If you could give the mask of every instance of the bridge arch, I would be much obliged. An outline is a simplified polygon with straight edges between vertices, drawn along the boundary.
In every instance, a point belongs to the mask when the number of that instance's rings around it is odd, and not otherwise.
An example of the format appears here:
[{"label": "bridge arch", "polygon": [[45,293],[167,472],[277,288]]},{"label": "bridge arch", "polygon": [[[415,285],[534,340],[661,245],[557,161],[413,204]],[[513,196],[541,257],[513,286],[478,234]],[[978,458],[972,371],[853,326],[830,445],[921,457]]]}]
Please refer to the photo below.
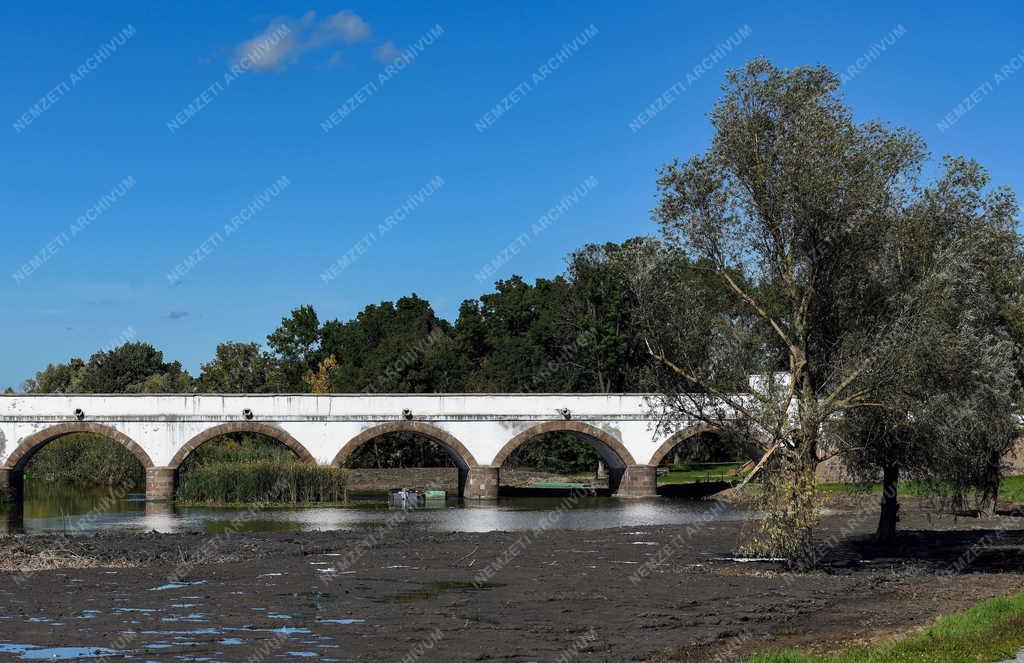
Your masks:
[{"label": "bridge arch", "polygon": [[293,451],[301,462],[311,464],[317,463],[314,456],[296,439],[286,431],[274,425],[258,422],[246,421],[244,422],[235,422],[219,425],[205,430],[193,437],[178,450],[168,465],[172,469],[177,470],[191,453],[200,446],[214,438],[233,433],[254,433],[270,438],[284,445]]},{"label": "bridge arch", "polygon": [[500,468],[513,452],[528,441],[544,433],[559,432],[570,432],[582,437],[591,444],[609,467],[620,469],[636,464],[635,460],[619,439],[606,431],[581,421],[561,420],[541,423],[523,430],[506,443],[493,459],[491,465]]},{"label": "bridge arch", "polygon": [[359,447],[373,439],[390,433],[405,432],[417,433],[426,437],[442,446],[462,472],[479,466],[472,453],[455,437],[442,429],[424,422],[408,421],[393,421],[366,428],[346,443],[336,455],[331,464],[342,467],[348,459]]},{"label": "bridge arch", "polygon": [[34,454],[50,442],[60,437],[74,433],[90,433],[100,435],[116,442],[128,449],[140,462],[147,470],[154,467],[154,463],[144,449],[128,436],[114,428],[98,423],[77,421],[57,424],[46,428],[24,438],[15,450],[9,455],[5,464],[2,469],[9,469],[21,473]]},{"label": "bridge arch", "polygon": [[721,434],[722,430],[715,426],[708,424],[702,424],[678,431],[671,435],[658,449],[653,455],[647,464],[656,467],[660,465],[672,450],[680,444],[691,438],[706,433]]}]

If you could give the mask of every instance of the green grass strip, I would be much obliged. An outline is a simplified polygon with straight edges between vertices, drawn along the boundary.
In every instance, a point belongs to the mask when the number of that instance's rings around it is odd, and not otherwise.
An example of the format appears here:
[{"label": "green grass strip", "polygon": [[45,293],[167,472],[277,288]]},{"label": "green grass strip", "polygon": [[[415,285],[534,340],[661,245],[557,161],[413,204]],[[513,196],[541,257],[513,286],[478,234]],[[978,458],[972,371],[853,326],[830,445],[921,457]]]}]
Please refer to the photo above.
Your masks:
[{"label": "green grass strip", "polygon": [[744,463],[737,462],[735,463],[694,463],[682,465],[671,465],[669,472],[658,477],[658,482],[666,484],[683,483],[692,483],[709,480],[715,481],[733,478],[740,478],[739,471]]},{"label": "green grass strip", "polygon": [[[936,497],[951,494],[951,487],[934,483],[917,481],[907,481],[899,483],[899,491],[901,495],[924,497]],[[1008,476],[1003,478],[1000,486],[999,497],[1000,502],[1006,502],[1019,503],[1024,502],[1024,476]],[[881,494],[881,484],[870,482],[864,483],[825,483],[818,485],[822,490],[833,493],[846,493],[850,494],[865,493]],[[974,492],[968,492],[969,495],[974,495]]]},{"label": "green grass strip", "polygon": [[940,618],[926,630],[896,642],[867,647],[857,647],[835,655],[814,656],[792,651],[763,653],[748,659],[747,663],[989,663],[1012,660],[1024,645],[1024,590],[1010,597],[996,598],[980,603],[963,613]]}]

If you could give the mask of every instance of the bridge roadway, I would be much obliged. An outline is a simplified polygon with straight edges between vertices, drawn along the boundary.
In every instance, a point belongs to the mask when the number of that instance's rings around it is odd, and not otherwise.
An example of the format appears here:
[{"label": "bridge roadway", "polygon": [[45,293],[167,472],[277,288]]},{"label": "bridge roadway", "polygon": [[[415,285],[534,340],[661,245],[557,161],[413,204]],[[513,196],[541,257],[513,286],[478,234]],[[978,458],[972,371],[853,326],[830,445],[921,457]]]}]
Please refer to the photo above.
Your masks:
[{"label": "bridge roadway", "polygon": [[69,433],[88,432],[105,436],[127,447],[147,469],[146,496],[149,500],[173,499],[178,470],[193,449],[225,433],[251,432],[270,437],[289,447],[302,462],[341,465],[361,445],[381,435],[398,431],[416,432],[442,445],[459,469],[461,496],[472,499],[496,499],[501,465],[515,449],[541,433],[568,431],[589,443],[606,462],[614,495],[626,497],[656,496],[655,468],[675,445],[708,428],[695,424],[669,434],[658,430],[648,394],[380,394],[319,395],[301,394],[233,395],[193,394],[163,395],[89,395],[0,395],[0,491],[20,496],[24,469],[33,454],[51,441]]}]

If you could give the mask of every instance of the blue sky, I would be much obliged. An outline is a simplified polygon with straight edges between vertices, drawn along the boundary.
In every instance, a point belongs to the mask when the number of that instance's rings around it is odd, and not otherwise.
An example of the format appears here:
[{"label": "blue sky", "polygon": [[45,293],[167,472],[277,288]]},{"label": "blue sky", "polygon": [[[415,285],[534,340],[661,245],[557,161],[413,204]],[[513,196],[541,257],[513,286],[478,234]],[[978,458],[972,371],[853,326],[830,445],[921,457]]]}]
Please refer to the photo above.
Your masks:
[{"label": "blue sky", "polygon": [[[843,90],[859,119],[879,118],[920,131],[935,156],[964,152],[988,165],[996,182],[1024,190],[1020,118],[1024,91],[1024,11],[1019,3],[864,2],[724,3],[297,3],[196,1],[188,3],[3,3],[0,16],[7,29],[0,108],[0,204],[4,236],[0,246],[0,386],[17,385],[48,363],[89,354],[128,335],[151,342],[194,372],[221,340],[261,341],[295,305],[314,304],[323,318],[350,318],[365,305],[416,292],[451,320],[460,302],[491,288],[476,277],[489,263],[491,281],[517,273],[531,279],[561,272],[566,253],[587,242],[617,241],[652,232],[655,169],[669,160],[705,150],[710,134],[707,118],[726,70],[762,53],[781,66],[821,63],[852,73]],[[635,131],[638,116],[664,93],[672,101]],[[572,191],[583,192],[555,219],[537,222]],[[525,232],[531,236],[506,263],[496,257]],[[943,130],[937,125],[959,105],[965,113]],[[387,62],[405,50],[409,61],[387,71]]]}]

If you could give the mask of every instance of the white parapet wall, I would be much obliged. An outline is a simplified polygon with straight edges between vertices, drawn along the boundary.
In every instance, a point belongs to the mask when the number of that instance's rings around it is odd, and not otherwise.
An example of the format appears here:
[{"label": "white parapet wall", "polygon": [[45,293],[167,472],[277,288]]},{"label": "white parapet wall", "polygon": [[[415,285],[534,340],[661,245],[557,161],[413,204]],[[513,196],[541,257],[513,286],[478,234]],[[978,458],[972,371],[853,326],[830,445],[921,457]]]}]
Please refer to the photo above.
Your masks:
[{"label": "white parapet wall", "polygon": [[321,465],[335,462],[342,451],[390,430],[415,430],[437,440],[450,451],[460,465],[497,466],[511,450],[509,444],[522,442],[538,433],[556,430],[573,431],[590,440],[613,467],[651,464],[669,436],[658,431],[649,396],[642,394],[572,394],[288,395],[77,395],[0,395],[0,466],[7,467],[35,451],[24,447],[27,441],[38,447],[47,442],[48,431],[58,434],[76,430],[115,431],[136,445],[155,467],[175,467],[190,450],[189,445],[212,433],[250,430],[288,438]]}]

